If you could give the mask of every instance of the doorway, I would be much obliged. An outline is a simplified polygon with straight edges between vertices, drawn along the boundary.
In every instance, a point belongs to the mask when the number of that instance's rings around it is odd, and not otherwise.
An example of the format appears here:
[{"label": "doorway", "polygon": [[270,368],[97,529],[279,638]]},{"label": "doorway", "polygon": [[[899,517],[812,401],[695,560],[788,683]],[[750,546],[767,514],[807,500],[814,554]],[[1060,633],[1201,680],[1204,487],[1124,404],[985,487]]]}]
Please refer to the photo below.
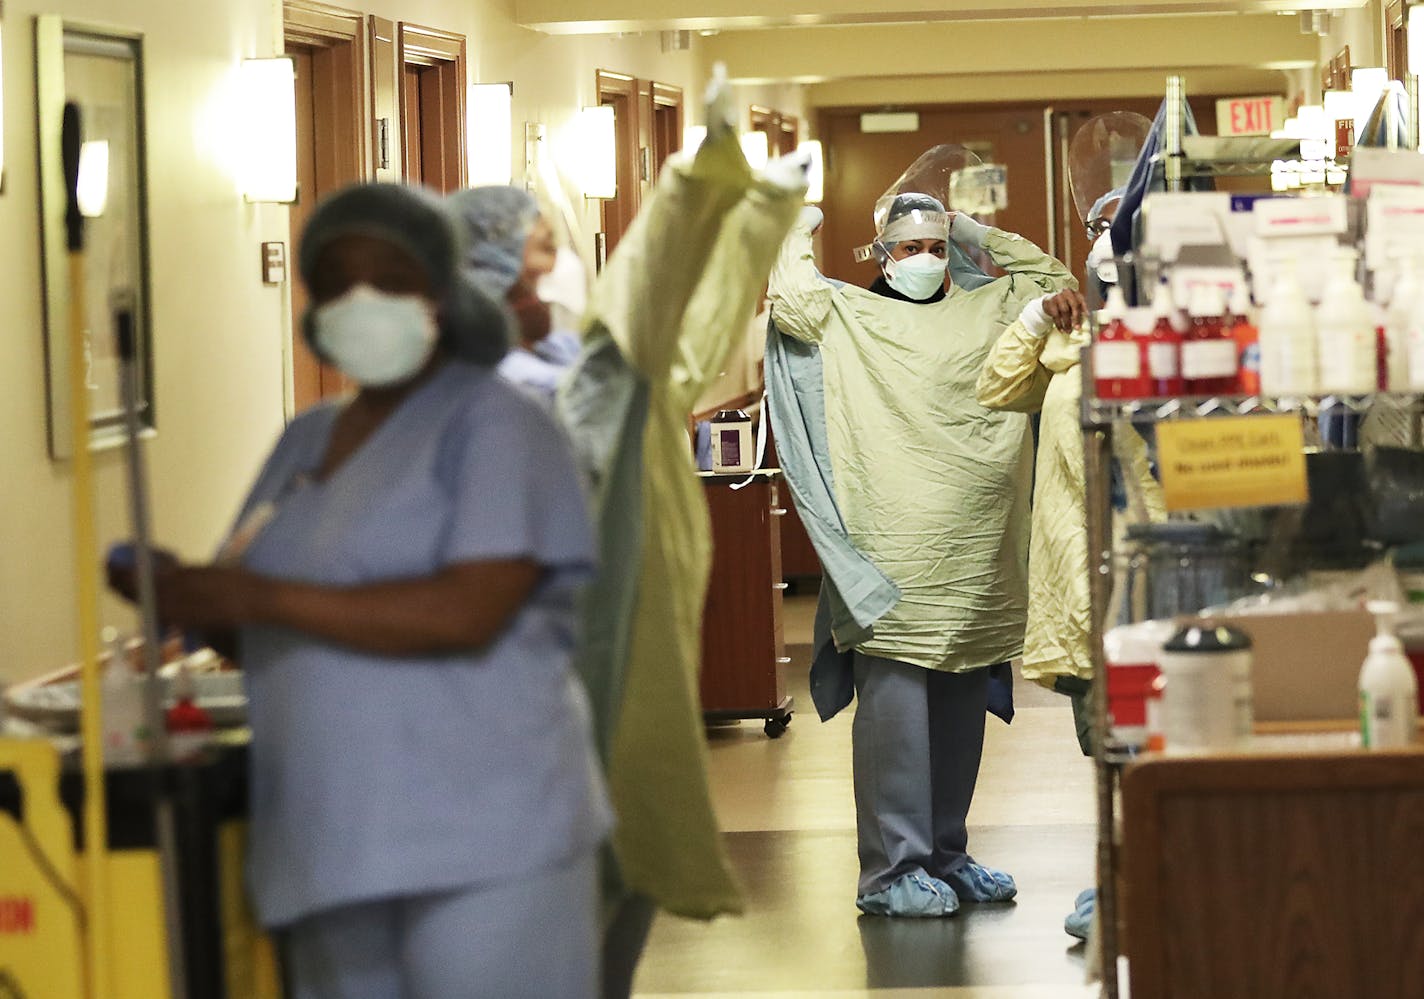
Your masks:
[{"label": "doorway", "polygon": [[852,249],[870,242],[874,235],[871,213],[876,201],[917,157],[938,143],[959,143],[974,151],[982,160],[1007,165],[1009,181],[1009,207],[996,215],[995,225],[1026,237],[1047,249],[1050,213],[1042,106],[1010,105],[996,106],[923,108],[918,111],[918,127],[912,132],[863,132],[860,108],[825,111],[819,128],[827,159],[822,237],[824,274],[863,287],[875,280],[876,264],[853,262]]},{"label": "doorway", "polygon": [[[822,112],[820,133],[825,145],[825,222],[822,230],[823,268],[827,276],[865,286],[876,277],[874,263],[853,263],[852,248],[868,243],[874,234],[871,211],[875,202],[919,155],[939,143],[962,143],[985,161],[1004,165],[1008,169],[1009,205],[992,220],[997,227],[1021,235],[1067,264],[1082,284],[1088,244],[1067,182],[1067,152],[1074,132],[1094,116],[1116,110],[1134,111],[1152,119],[1162,102],[1158,97],[1143,97],[1049,105],[1040,103],[917,108],[918,126],[913,132],[862,133],[860,117],[864,109],[830,109]],[[1202,134],[1215,134],[1215,97],[1201,94],[1188,99]]]},{"label": "doorway", "polygon": [[599,106],[612,107],[614,113],[616,152],[616,197],[601,201],[601,232],[600,260],[611,254],[635,217],[641,200],[639,160],[639,125],[637,112],[638,88],[635,77],[599,70],[596,79]]},{"label": "doorway", "polygon": [[466,44],[464,36],[404,23],[399,27],[399,62],[401,69],[401,115],[404,176],[407,182],[421,184],[441,193],[450,193],[465,186],[467,173],[465,104]]},{"label": "doorway", "polygon": [[652,83],[652,137],[654,180],[660,175],[663,166],[669,156],[681,149],[683,138],[683,93],[681,88],[659,83]]},{"label": "doorway", "polygon": [[[322,5],[289,2],[284,5],[285,52],[293,59],[296,75],[298,199],[290,208],[290,245],[297,249],[300,235],[320,198],[340,188],[367,178],[368,131],[363,127],[368,35],[362,14]],[[309,302],[303,284],[296,279],[290,282],[293,319],[292,372],[293,401],[299,411],[325,398],[345,392],[349,385],[339,371],[320,362],[308,347],[301,331]]]}]

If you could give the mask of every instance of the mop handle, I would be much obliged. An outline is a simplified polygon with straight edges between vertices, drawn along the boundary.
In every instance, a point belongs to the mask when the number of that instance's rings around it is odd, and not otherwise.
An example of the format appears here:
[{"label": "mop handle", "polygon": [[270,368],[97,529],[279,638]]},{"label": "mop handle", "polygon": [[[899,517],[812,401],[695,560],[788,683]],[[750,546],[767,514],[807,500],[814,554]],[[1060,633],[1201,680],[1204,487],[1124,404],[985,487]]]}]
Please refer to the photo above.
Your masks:
[{"label": "mop handle", "polygon": [[135,566],[143,639],[143,651],[146,674],[144,690],[144,718],[148,733],[150,761],[157,766],[167,760],[167,739],[161,679],[161,637],[157,608],[154,561],[151,545],[150,512],[140,440],[141,426],[138,412],[137,372],[133,298],[131,292],[117,294],[114,303],[114,327],[120,366],[120,389],[128,442],[127,465],[133,535],[135,546]]},{"label": "mop handle", "polygon": [[70,277],[68,369],[73,505],[73,547],[81,678],[81,717],[85,844],[83,866],[85,983],[88,999],[106,999],[110,994],[107,954],[110,939],[107,882],[108,839],[102,731],[102,696],[98,665],[99,601],[97,568],[99,561],[95,527],[92,465],[89,447],[89,406],[85,352],[86,309],[85,302],[84,221],[78,206],[77,191],[82,130],[79,105],[71,102],[64,105],[62,123],[62,157],[67,196],[65,225]]}]

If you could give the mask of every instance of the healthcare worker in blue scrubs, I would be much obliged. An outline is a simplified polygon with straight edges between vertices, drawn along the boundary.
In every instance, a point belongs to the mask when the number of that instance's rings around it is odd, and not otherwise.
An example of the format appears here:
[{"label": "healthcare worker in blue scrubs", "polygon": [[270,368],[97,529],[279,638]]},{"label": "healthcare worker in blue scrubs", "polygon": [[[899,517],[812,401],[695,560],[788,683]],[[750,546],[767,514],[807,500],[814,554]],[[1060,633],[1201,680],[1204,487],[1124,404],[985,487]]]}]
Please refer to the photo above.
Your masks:
[{"label": "healthcare worker in blue scrubs", "polygon": [[498,368],[500,374],[551,408],[560,381],[577,356],[578,340],[574,336],[572,352],[567,348],[570,332],[554,330],[552,309],[539,293],[540,282],[555,270],[558,252],[553,230],[532,194],[511,185],[486,185],[460,191],[450,196],[450,206],[465,228],[466,248],[464,261],[467,275],[490,296],[504,301],[515,318],[516,340]]},{"label": "healthcare worker in blue scrubs", "polygon": [[460,277],[458,228],[441,201],[415,188],[374,184],[347,188],[318,205],[302,237],[299,268],[313,300],[302,330],[314,351],[360,386],[354,397],[315,406],[287,427],[246,502],[218,565],[165,568],[159,582],[161,614],[171,625],[235,633],[250,699],[251,749],[250,889],[262,924],[282,932],[292,999],[592,998],[598,991],[597,851],[611,824],[591,741],[586,700],[570,666],[576,593],[592,567],[594,550],[577,474],[564,437],[543,409],[493,372],[505,348],[502,311]]}]

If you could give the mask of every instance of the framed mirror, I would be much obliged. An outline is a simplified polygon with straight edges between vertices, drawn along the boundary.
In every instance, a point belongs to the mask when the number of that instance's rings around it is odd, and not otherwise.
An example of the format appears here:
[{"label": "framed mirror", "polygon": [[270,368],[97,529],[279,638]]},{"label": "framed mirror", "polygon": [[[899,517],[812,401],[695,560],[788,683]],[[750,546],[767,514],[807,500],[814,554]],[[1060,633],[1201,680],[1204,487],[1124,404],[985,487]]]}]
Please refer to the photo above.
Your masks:
[{"label": "framed mirror", "polygon": [[113,312],[117,302],[126,301],[133,310],[139,389],[136,401],[141,425],[150,433],[156,425],[153,399],[142,37],[78,25],[54,15],[41,15],[35,21],[41,232],[44,288],[49,450],[57,461],[73,454],[69,417],[70,398],[66,377],[72,288],[63,224],[67,200],[61,149],[62,114],[66,100],[79,104],[83,136],[79,185],[81,206],[86,216],[84,261],[85,343],[90,430],[87,447],[114,447],[125,440],[118,357],[113,334]]}]

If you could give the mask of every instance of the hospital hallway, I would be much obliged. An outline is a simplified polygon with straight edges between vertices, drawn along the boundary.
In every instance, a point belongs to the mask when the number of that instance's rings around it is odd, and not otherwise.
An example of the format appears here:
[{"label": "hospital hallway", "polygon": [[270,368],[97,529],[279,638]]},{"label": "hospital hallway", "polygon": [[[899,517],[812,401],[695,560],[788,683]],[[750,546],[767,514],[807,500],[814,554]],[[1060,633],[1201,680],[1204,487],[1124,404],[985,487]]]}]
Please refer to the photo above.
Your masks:
[{"label": "hospital hallway", "polygon": [[787,679],[798,711],[785,736],[773,741],[752,720],[709,730],[710,772],[716,807],[734,866],[746,892],[746,914],[707,924],[659,915],[635,984],[640,997],[814,997],[896,999],[942,996],[954,999],[1052,999],[1094,996],[1097,991],[1083,986],[1084,950],[1061,927],[1077,893],[1092,884],[1094,839],[1092,765],[1078,753],[1068,700],[1015,677],[1016,717],[1011,727],[989,718],[984,761],[970,818],[970,849],[978,859],[1014,874],[1020,891],[1014,903],[967,906],[951,919],[890,919],[860,915],[853,904],[857,866],[850,741],[851,709],[824,725],[814,716],[807,685],[814,597],[794,597],[786,601]]}]

